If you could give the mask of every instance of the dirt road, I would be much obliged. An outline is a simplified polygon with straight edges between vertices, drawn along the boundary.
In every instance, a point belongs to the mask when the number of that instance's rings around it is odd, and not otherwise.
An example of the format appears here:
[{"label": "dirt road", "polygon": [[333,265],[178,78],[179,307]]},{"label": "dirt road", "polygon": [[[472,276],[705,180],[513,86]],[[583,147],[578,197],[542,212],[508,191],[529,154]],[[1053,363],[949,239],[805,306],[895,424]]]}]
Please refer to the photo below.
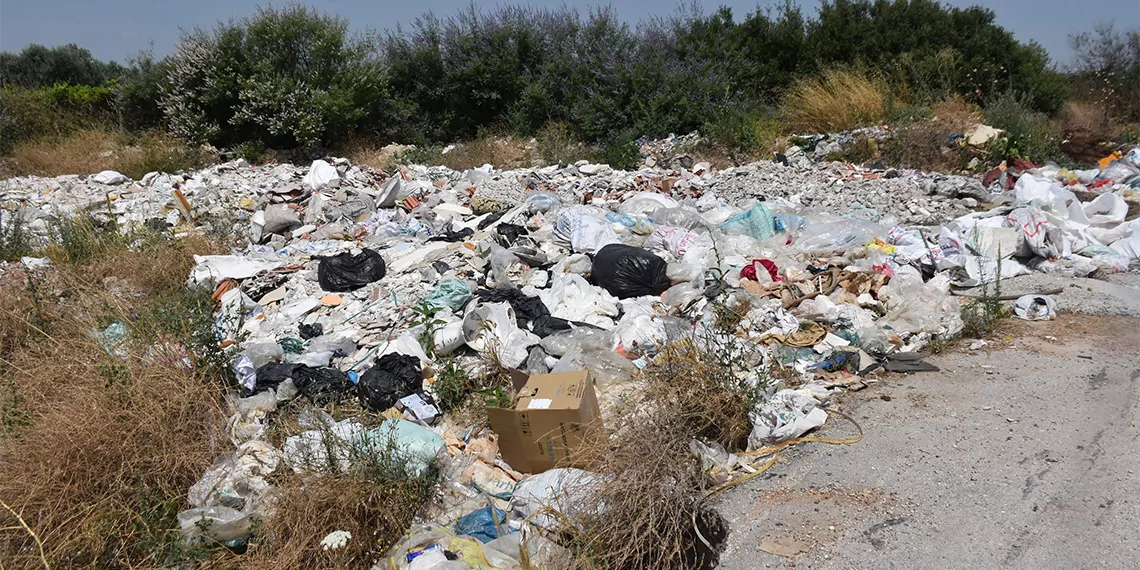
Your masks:
[{"label": "dirt road", "polygon": [[[717,505],[733,526],[720,568],[728,570],[789,567],[831,569],[1140,568],[1140,356],[1140,318],[1064,315],[1055,322],[1012,322],[983,350],[971,352],[960,346],[932,360],[942,371],[889,377],[877,385],[846,397],[841,407],[861,423],[867,436],[855,445],[804,444],[789,451],[768,473],[722,495]],[[790,558],[760,552],[761,541],[792,538],[807,552]],[[836,436],[851,433],[852,429],[833,417],[822,433]]]}]

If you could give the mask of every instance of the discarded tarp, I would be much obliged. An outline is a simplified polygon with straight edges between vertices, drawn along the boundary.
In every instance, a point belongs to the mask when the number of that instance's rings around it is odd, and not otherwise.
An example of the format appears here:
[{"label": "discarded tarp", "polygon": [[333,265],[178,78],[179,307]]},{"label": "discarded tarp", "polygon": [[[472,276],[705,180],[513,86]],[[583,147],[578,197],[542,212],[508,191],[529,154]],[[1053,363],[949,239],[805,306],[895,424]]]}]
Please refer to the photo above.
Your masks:
[{"label": "discarded tarp", "polygon": [[343,292],[355,290],[368,284],[379,280],[384,277],[386,270],[384,260],[380,254],[370,249],[364,249],[358,254],[345,253],[335,256],[321,259],[318,268],[318,280],[322,289],[333,292]]}]

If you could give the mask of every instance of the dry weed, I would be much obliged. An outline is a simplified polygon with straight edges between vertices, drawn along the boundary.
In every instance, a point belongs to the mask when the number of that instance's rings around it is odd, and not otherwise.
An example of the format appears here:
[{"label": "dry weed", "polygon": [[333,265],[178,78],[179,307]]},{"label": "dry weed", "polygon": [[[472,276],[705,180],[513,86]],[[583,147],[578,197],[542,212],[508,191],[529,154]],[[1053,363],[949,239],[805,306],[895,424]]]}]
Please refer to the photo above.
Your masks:
[{"label": "dry weed", "polygon": [[956,94],[931,105],[932,122],[938,127],[949,133],[964,133],[968,128],[981,122],[982,120],[980,109],[977,105],[970,103],[961,95]]},{"label": "dry weed", "polygon": [[122,134],[103,130],[83,130],[61,139],[46,138],[17,145],[5,163],[5,169],[12,175],[55,176],[69,174],[89,174],[105,170],[115,170],[137,180],[150,171],[174,172],[204,166],[213,158],[205,151],[188,148],[178,140],[164,133],[146,133],[133,140]]},{"label": "dry weed", "polygon": [[711,485],[699,459],[688,448],[694,438],[721,443],[731,450],[741,450],[752,427],[747,413],[763,388],[763,381],[756,384],[738,378],[737,371],[756,369],[740,346],[728,337],[711,334],[665,345],[644,373],[644,384],[625,404],[629,408],[610,415],[621,419],[621,424],[608,426],[613,433],[610,439],[588,447],[583,454],[607,483],[599,487],[590,500],[601,508],[572,518],[562,529],[580,567],[633,568],[712,568],[718,560],[717,549],[727,534],[727,524],[716,512],[702,506],[701,498]]},{"label": "dry weed", "polygon": [[[404,534],[430,497],[430,491],[418,478],[383,483],[352,475],[327,475],[306,479],[291,474],[283,480],[276,483],[276,510],[273,516],[266,519],[243,559],[243,567],[248,569],[307,568],[368,568],[382,557],[382,553]],[[323,549],[319,543],[325,536],[336,530],[347,531],[353,536],[343,548],[329,551]]]},{"label": "dry weed", "polygon": [[[24,568],[47,563],[55,567],[157,567],[176,563],[185,557],[174,516],[185,507],[187,490],[225,449],[233,447],[225,437],[222,380],[205,367],[190,367],[182,359],[202,337],[197,329],[210,328],[209,303],[202,304],[185,291],[181,282],[192,259],[190,244],[157,243],[135,252],[100,250],[82,266],[61,262],[33,287],[5,292],[24,304],[4,305],[5,335],[18,335],[21,326],[37,331],[29,340],[4,344],[0,372],[13,393],[5,399],[5,419],[16,413],[22,421],[7,423],[0,437],[0,498],[12,511],[0,511],[0,559]],[[132,335],[117,346],[104,346],[92,332],[116,320],[127,323]],[[132,284],[131,294],[104,285],[98,274]],[[155,350],[158,338],[165,337],[167,350]],[[29,306],[36,310],[23,314],[14,312]]]},{"label": "dry weed", "polygon": [[441,156],[441,163],[455,170],[465,170],[478,167],[489,163],[498,169],[507,169],[530,165],[529,157],[530,152],[522,141],[512,138],[481,138],[473,141],[458,144],[451,150]]},{"label": "dry weed", "polygon": [[832,69],[813,77],[801,78],[791,85],[786,92],[783,105],[785,121],[792,129],[802,132],[821,133],[841,131],[882,122],[887,115],[886,94],[887,87],[884,82],[851,71]]}]

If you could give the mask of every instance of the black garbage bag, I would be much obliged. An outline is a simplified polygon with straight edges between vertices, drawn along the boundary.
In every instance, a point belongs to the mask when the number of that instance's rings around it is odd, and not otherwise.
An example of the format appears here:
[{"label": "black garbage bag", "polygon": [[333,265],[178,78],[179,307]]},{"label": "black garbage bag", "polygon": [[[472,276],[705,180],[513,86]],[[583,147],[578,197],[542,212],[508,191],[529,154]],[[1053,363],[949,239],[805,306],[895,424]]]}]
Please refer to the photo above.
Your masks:
[{"label": "black garbage bag", "polygon": [[293,373],[293,381],[299,392],[316,405],[323,405],[330,402],[339,401],[352,390],[354,386],[346,373],[334,368],[327,367],[321,368],[314,368],[299,364]]},{"label": "black garbage bag", "polygon": [[357,394],[362,406],[374,412],[382,412],[394,406],[399,399],[423,390],[423,383],[419,360],[417,357],[398,354],[389,354],[380,358],[372,368],[362,374],[357,385]]},{"label": "black garbage bag", "polygon": [[458,231],[448,231],[432,237],[426,240],[430,242],[442,241],[449,242],[455,242],[463,240],[474,235],[474,231],[470,228],[464,228]]},{"label": "black garbage bag", "polygon": [[496,227],[497,234],[503,237],[508,244],[514,244],[518,239],[520,235],[525,235],[529,233],[526,227],[519,225],[506,223],[502,223]]},{"label": "black garbage bag", "polygon": [[602,287],[619,299],[650,295],[659,295],[669,288],[671,283],[667,275],[667,264],[664,259],[642,248],[620,244],[610,244],[600,249],[595,255],[593,260],[592,279],[595,284]]},{"label": "black garbage bag", "polygon": [[560,330],[566,330],[570,328],[570,322],[564,319],[553,317],[548,309],[539,297],[530,297],[516,289],[479,289],[473,294],[483,302],[508,302],[514,311],[517,323],[520,328],[533,332],[542,338]]},{"label": "black garbage bag", "polygon": [[482,230],[501,219],[504,214],[505,213],[500,212],[494,213],[487,214],[485,218],[478,223],[477,227],[478,230]]},{"label": "black garbage bag", "polygon": [[301,323],[298,328],[299,335],[302,339],[307,340],[313,338],[318,337],[323,335],[323,326],[319,323],[314,323],[311,325]]},{"label": "black garbage bag", "polygon": [[370,249],[363,249],[360,254],[354,255],[347,252],[334,256],[321,259],[318,268],[318,281],[323,290],[333,292],[343,292],[355,290],[384,277],[386,270],[384,261],[380,254]]},{"label": "black garbage bag", "polygon": [[250,395],[259,393],[268,389],[275,388],[285,380],[295,378],[295,370],[302,365],[298,364],[272,362],[264,365],[256,369],[256,380],[255,385]]}]

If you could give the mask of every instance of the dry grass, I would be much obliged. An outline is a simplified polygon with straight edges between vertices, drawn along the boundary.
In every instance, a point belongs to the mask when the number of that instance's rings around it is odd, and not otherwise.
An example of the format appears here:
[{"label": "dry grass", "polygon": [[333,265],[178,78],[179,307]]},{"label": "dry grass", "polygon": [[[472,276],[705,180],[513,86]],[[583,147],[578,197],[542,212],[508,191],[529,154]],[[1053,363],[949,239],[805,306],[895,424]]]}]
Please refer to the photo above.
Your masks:
[{"label": "dry grass", "polygon": [[[175,514],[186,507],[186,491],[222,452],[233,446],[224,435],[223,381],[204,359],[191,354],[211,332],[209,297],[191,295],[182,286],[196,243],[155,242],[135,251],[108,246],[78,265],[64,261],[25,288],[5,287],[4,292],[16,299],[4,305],[0,338],[5,338],[0,373],[13,390],[4,397],[4,429],[0,434],[0,499],[13,510],[0,510],[0,557],[8,567],[37,567],[45,561],[54,567],[157,567],[173,564],[187,557],[178,536]],[[131,333],[119,356],[110,354],[90,332],[116,319],[128,324]],[[180,359],[188,355],[197,365],[188,369]],[[104,286],[113,277],[117,287]]]},{"label": "dry grass", "polygon": [[982,118],[980,110],[978,106],[967,101],[963,96],[956,94],[931,105],[931,121],[934,125],[951,133],[963,133],[968,128],[981,122]]},{"label": "dry grass", "polygon": [[[290,474],[285,480],[277,482],[277,511],[264,522],[242,561],[242,567],[249,569],[306,568],[367,568],[381,558],[383,552],[405,533],[430,497],[430,489],[419,480],[411,478],[392,482],[379,482],[352,475],[326,475],[304,481],[301,477]],[[323,551],[319,541],[335,530],[349,531],[352,537],[344,548],[331,551]]]},{"label": "dry grass", "polygon": [[518,168],[532,165],[534,151],[525,141],[510,137],[486,137],[467,142],[458,143],[447,152],[443,153],[443,147],[431,146],[415,147],[400,145],[391,145],[379,147],[358,141],[348,145],[343,152],[354,164],[362,164],[389,171],[402,164],[415,163],[427,165],[442,165],[460,171],[491,164],[498,169]]},{"label": "dry grass", "polygon": [[4,163],[4,175],[26,175],[55,176],[69,174],[89,174],[105,170],[115,170],[137,180],[150,171],[173,172],[204,166],[216,157],[199,149],[190,149],[173,137],[162,133],[150,133],[131,137],[106,130],[83,130],[62,139],[49,138],[18,144]]},{"label": "dry grass", "polygon": [[711,485],[698,458],[688,449],[693,437],[724,444],[730,450],[741,450],[752,427],[747,413],[763,386],[752,388],[734,374],[745,366],[756,369],[734,342],[710,335],[664,346],[660,354],[644,372],[644,384],[625,404],[630,408],[611,415],[621,419],[620,425],[608,426],[613,433],[609,440],[585,452],[607,483],[595,489],[590,501],[604,508],[572,518],[562,530],[580,568],[600,567],[629,569],[670,568],[710,568],[716,565],[719,547],[727,533],[727,525],[718,513],[702,505],[701,498]]},{"label": "dry grass", "polygon": [[791,85],[785,95],[783,109],[786,125],[799,132],[821,133],[841,131],[882,122],[887,114],[886,94],[887,88],[884,82],[851,71],[832,69],[813,77],[801,78]]}]

